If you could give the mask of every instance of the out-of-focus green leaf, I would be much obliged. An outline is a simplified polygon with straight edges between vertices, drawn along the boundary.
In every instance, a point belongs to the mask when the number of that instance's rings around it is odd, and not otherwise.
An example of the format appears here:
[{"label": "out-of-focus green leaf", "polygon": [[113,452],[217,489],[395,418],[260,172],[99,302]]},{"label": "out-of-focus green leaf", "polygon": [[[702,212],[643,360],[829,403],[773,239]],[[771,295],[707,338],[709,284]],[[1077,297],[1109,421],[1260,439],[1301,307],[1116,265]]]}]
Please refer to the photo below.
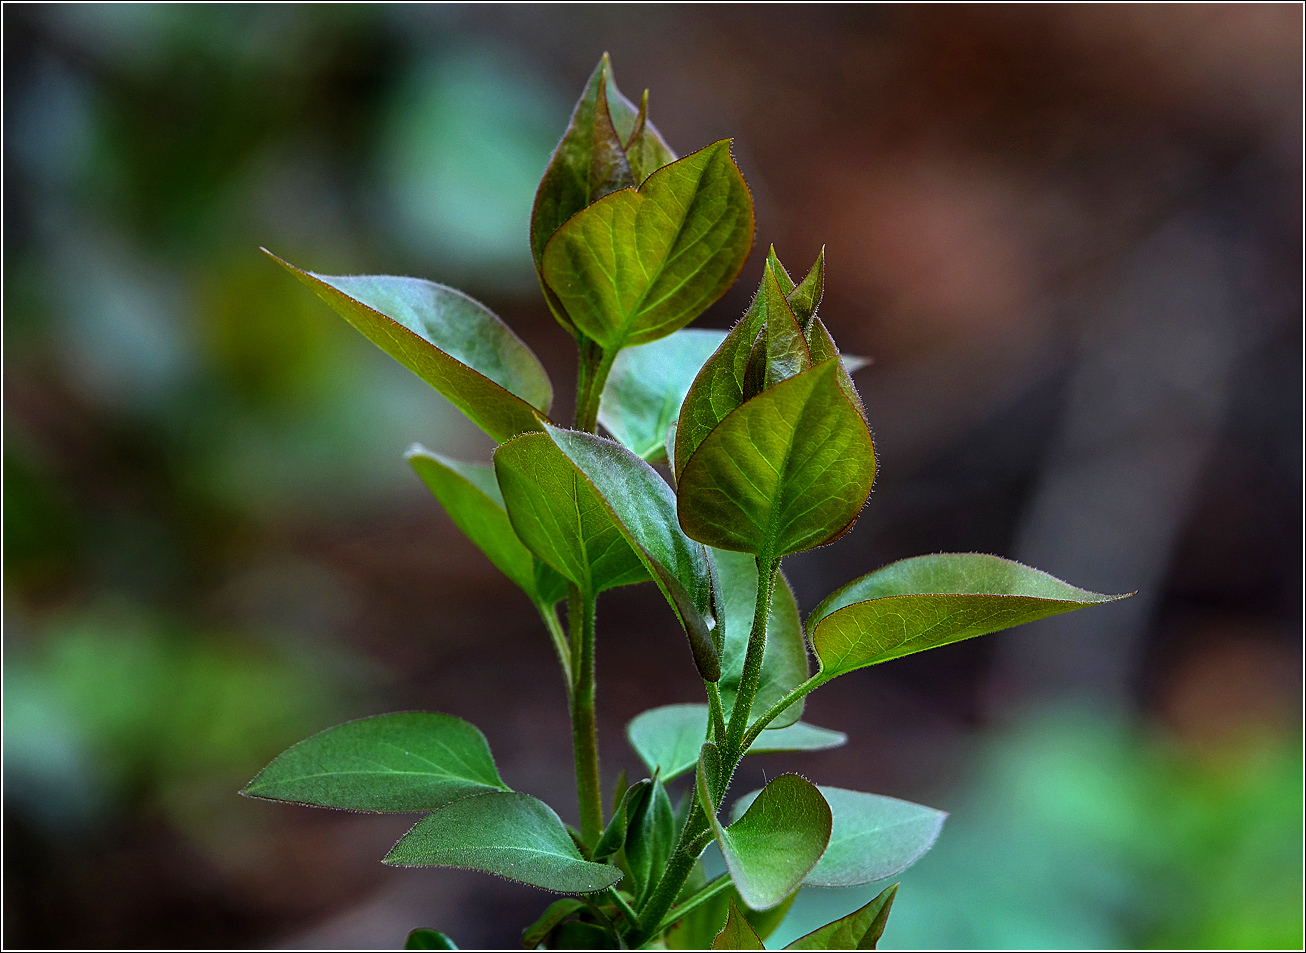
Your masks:
[{"label": "out-of-focus green leaf", "polygon": [[722,342],[726,332],[687,328],[654,342],[623,350],[616,358],[605,385],[597,419],[619,442],[644,459],[653,463],[667,463],[667,430],[676,420],[688,388],[704,362]]},{"label": "out-of-focus green leaf", "polygon": [[561,225],[545,247],[542,274],[578,329],[608,352],[662,338],[692,321],[732,284],[750,251],[753,233],[752,199],[730,152],[728,140],[722,140],[654,172],[637,190],[621,190],[598,200]]},{"label": "out-of-focus green leaf", "polygon": [[522,945],[524,949],[534,949],[546,941],[551,932],[565,919],[585,907],[585,902],[575,898],[565,898],[553,902],[545,911],[540,918],[523,932]]},{"label": "out-of-focus green leaf", "polygon": [[[657,772],[668,783],[694,767],[706,738],[709,718],[708,706],[700,704],[676,704],[646,710],[627,725],[627,739],[651,773]],[[843,733],[800,722],[783,729],[763,731],[746,754],[792,751],[808,751],[825,750],[841,746],[848,738]]]},{"label": "out-of-focus green leaf", "polygon": [[629,885],[640,903],[655,885],[673,849],[676,835],[673,809],[668,795],[660,777],[655,776],[649,786],[640,792],[640,796],[631,802],[630,823],[626,838],[625,855],[635,884]]},{"label": "out-of-focus green leaf", "polygon": [[[755,558],[745,554],[713,549],[710,554],[716,565],[725,630],[719,687],[727,715],[732,707],[741,677],[756,605],[757,571]],[[781,575],[775,587],[768,620],[767,638],[759,680],[749,719],[758,717],[809,676],[809,661],[797,605],[787,581]],[[801,699],[771,722],[769,731],[784,728],[798,721],[804,708]]]},{"label": "out-of-focus green leaf", "polygon": [[[704,547],[684,535],[676,519],[676,499],[673,491],[650,465],[617,443],[589,434],[547,426],[545,435],[575,470],[575,481],[587,483],[629,545],[664,594],[688,636],[695,663],[704,680],[716,681],[720,674],[718,649],[707,622],[712,610],[711,575]],[[522,440],[540,442],[529,435]]]},{"label": "out-of-focus green leaf", "polygon": [[615,884],[623,876],[616,867],[584,861],[559,817],[542,801],[518,792],[501,792],[463,798],[439,808],[420,821],[394,846],[383,862],[392,866],[449,866],[483,871],[544,889],[562,893],[593,893]]},{"label": "out-of-focus green leaf", "polygon": [[679,519],[686,534],[708,545],[773,559],[828,543],[849,530],[869,495],[875,472],[874,447],[865,421],[843,394],[838,383],[839,361],[831,360],[781,382],[741,405],[719,424],[678,471]]},{"label": "out-of-focus green leaf", "polygon": [[[756,911],[746,907],[741,900],[739,901],[743,914],[758,936],[764,941],[778,928],[793,905],[802,887],[791,892],[779,905],[766,910]],[[737,894],[737,890],[733,889],[727,892]]]},{"label": "out-of-focus green leaf", "polygon": [[555,928],[551,939],[558,949],[584,950],[619,949],[618,943],[609,930],[595,924],[578,921],[567,921]]},{"label": "out-of-focus green leaf", "polygon": [[1091,605],[1117,601],[1133,594],[1107,595],[1081,590],[1038,570],[995,556],[974,553],[928,555],[898,561],[857,579],[829,595],[807,619],[810,638],[819,661],[821,678],[826,679],[866,666]]},{"label": "out-of-focus green leaf", "polygon": [[[933,845],[947,816],[946,812],[898,799],[822,785],[818,788],[832,811],[833,823],[830,844],[818,863],[804,880],[805,884],[824,887],[856,886],[886,879],[901,872],[919,860]],[[743,796],[732,805],[732,816],[740,817],[759,794],[755,791]]]},{"label": "out-of-focus green leaf", "polygon": [[713,943],[712,950],[765,950],[764,944],[732,899],[728,902],[728,912],[726,924]]},{"label": "out-of-focus green leaf", "polygon": [[483,305],[455,289],[422,279],[387,276],[329,276],[306,272],[263,250],[313,291],[373,343],[440,392],[496,441],[503,441],[517,434],[540,430],[552,401],[552,387],[539,360],[505,323]]},{"label": "out-of-focus green leaf", "polygon": [[745,903],[754,910],[765,910],[780,904],[801,882],[818,861],[830,840],[832,819],[830,809],[816,787],[796,774],[786,774],[775,779],[764,788],[741,817],[723,829],[715,817],[711,818],[719,846],[733,881]]},{"label": "out-of-focus green leaf", "polygon": [[649,578],[645,565],[630,547],[599,494],[587,480],[579,479],[577,470],[546,433],[525,434],[499,446],[494,455],[495,472],[512,526],[521,540],[537,557],[589,594],[595,594],[609,588],[641,582]]},{"label": "out-of-focus green leaf", "polygon": [[634,128],[626,144],[626,156],[637,185],[641,183],[656,170],[674,161],[676,157],[647,118],[649,97],[648,90],[644,90]]},{"label": "out-of-focus green leaf", "polygon": [[434,809],[461,797],[508,789],[500,779],[484,735],[472,724],[444,713],[404,712],[360,719],[327,729],[291,747],[260,772],[241,793],[255,797],[337,809],[378,812],[414,812]]},{"label": "out-of-focus green leaf", "polygon": [[899,885],[893,884],[864,906],[842,918],[825,925],[789,944],[785,949],[796,950],[875,950],[883,932]]},{"label": "out-of-focus green leaf", "polygon": [[406,940],[404,950],[458,950],[457,945],[446,935],[438,931],[427,928],[420,928],[410,932]]},{"label": "out-of-focus green leaf", "polygon": [[459,527],[505,575],[525,591],[532,601],[541,606],[552,606],[566,596],[567,580],[535,557],[518,538],[510,523],[492,466],[454,461],[414,443],[404,456]]}]

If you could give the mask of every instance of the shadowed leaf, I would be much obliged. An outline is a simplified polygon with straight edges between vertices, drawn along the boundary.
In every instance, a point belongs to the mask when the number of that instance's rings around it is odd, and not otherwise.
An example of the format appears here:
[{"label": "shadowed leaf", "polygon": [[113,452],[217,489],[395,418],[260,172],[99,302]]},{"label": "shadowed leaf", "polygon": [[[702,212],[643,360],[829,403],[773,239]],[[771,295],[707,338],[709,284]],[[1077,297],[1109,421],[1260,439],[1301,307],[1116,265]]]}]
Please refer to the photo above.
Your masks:
[{"label": "shadowed leaf", "polygon": [[894,884],[878,895],[870,902],[847,916],[832,922],[790,943],[785,949],[792,950],[875,950],[884,930],[899,885]]},{"label": "shadowed leaf", "polygon": [[764,950],[765,945],[731,898],[728,902],[728,914],[725,926],[715,939],[712,946],[712,950]]}]

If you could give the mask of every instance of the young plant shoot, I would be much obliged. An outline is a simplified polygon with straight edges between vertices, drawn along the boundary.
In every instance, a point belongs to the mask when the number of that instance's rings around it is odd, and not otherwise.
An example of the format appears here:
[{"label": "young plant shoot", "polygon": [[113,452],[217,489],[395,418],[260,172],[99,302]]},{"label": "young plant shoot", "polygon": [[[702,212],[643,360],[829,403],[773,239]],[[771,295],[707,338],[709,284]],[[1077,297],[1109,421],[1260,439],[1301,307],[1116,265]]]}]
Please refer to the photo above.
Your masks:
[{"label": "young plant shoot", "polygon": [[[804,885],[849,886],[887,881],[919,859],[939,835],[944,813],[894,798],[817,784],[790,773],[740,797],[730,786],[742,758],[762,752],[820,750],[844,744],[844,734],[800,721],[805,695],[855,669],[1121,597],[1088,592],[1013,561],[974,553],[919,556],[885,566],[837,588],[803,619],[781,568],[785,557],[831,543],[852,528],[873,487],[877,457],[867,415],[850,375],[864,362],[841,354],[819,312],[825,277],[824,252],[797,282],[771,249],[750,307],[729,333],[686,328],[734,283],[754,245],[753,199],[725,139],[678,158],[649,119],[647,91],[637,107],[618,90],[606,55],[589,79],[537,189],[528,240],[546,304],[579,349],[576,412],[570,426],[549,416],[554,389],[538,358],[494,313],[455,289],[418,278],[322,276],[274,259],[382,349],[450,400],[498,444],[491,461],[461,462],[415,445],[406,458],[456,524],[532,602],[558,657],[571,718],[580,829],[568,827],[550,806],[501,778],[482,732],[451,713],[409,712],[375,716],[327,729],[282,753],[243,790],[249,796],[343,810],[422,814],[383,863],[474,868],[561,895],[522,935],[525,948],[761,949]],[[596,733],[596,603],[605,590],[649,581],[661,589],[704,686],[703,703],[666,705],[635,717],[626,733],[649,775],[603,795]],[[861,909],[791,943],[791,949],[874,949],[890,914],[896,883]],[[417,929],[408,938],[412,949],[454,949],[453,941],[434,929]],[[706,880],[701,857],[715,841],[727,872]]]}]

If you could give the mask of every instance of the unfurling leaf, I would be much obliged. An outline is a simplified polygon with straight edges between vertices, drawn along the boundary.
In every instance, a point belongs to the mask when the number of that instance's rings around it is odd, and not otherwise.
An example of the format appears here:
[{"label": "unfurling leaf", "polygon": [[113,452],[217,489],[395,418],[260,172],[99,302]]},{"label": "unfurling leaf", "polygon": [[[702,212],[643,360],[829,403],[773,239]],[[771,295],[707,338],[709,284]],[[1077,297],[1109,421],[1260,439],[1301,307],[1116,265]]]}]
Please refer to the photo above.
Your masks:
[{"label": "unfurling leaf", "polygon": [[721,296],[735,279],[752,245],[753,211],[749,191],[724,139],[656,171],[636,190],[622,190],[603,197],[565,222],[550,238],[543,255],[542,275],[577,329],[608,352],[656,340],[686,325]]},{"label": "unfurling leaf", "polygon": [[330,276],[306,272],[263,250],[313,291],[372,342],[439,392],[499,443],[521,433],[541,430],[552,400],[552,388],[546,373],[533,352],[488,308],[456,289],[421,279],[387,276]]},{"label": "unfurling leaf", "polygon": [[383,862],[392,866],[450,866],[483,871],[547,890],[563,893],[593,893],[613,885],[623,876],[617,868],[584,860],[560,819],[543,801],[518,792],[501,792],[463,798],[439,808],[420,821],[394,846]]},{"label": "unfurling leaf", "polygon": [[820,664],[820,676],[825,680],[866,666],[1092,605],[1116,601],[1133,594],[1107,595],[1079,589],[1038,570],[995,556],[980,554],[942,554],[903,559],[864,576],[834,592],[813,611],[807,622],[811,643]]},{"label": "unfurling leaf", "polygon": [[508,517],[492,466],[453,461],[415,443],[404,456],[443,506],[455,523],[507,577],[524,590],[532,601],[541,606],[552,606],[566,596],[566,579],[533,555],[515,534]]},{"label": "unfurling leaf", "polygon": [[629,886],[639,902],[643,900],[655,885],[674,847],[676,834],[673,809],[665,788],[660,778],[655,776],[651,784],[641,790],[638,797],[631,800],[629,828],[626,835],[625,854],[634,883]]},{"label": "unfurling leaf", "polygon": [[432,929],[422,928],[411,931],[406,940],[404,950],[458,950],[456,945],[447,935]]},{"label": "unfurling leaf", "polygon": [[832,922],[790,943],[785,949],[790,950],[875,950],[885,928],[898,886],[894,883],[865,905],[847,916]]},{"label": "unfurling leaf", "polygon": [[254,797],[328,808],[373,812],[416,812],[436,809],[454,800],[494,791],[508,791],[497,773],[486,739],[475,726],[451,715],[425,712],[405,712],[364,718],[329,728],[291,747],[260,772],[241,793]]},{"label": "unfurling leaf", "polygon": [[728,903],[728,914],[725,926],[715,939],[712,946],[712,950],[764,950],[765,946],[736,904],[731,899]]}]

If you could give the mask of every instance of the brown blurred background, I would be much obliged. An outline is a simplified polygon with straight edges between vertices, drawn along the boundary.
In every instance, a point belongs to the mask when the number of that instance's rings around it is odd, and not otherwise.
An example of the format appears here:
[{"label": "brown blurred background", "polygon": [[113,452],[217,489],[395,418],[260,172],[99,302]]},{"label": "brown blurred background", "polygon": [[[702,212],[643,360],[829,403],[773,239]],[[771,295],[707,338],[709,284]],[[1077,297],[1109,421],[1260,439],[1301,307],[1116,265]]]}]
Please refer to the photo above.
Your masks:
[{"label": "brown blurred background", "polygon": [[[487,302],[535,348],[555,379],[558,419],[569,419],[574,353],[538,297],[525,236],[532,191],[583,81],[605,49],[628,96],[650,87],[653,118],[681,154],[729,136],[757,202],[758,244],[740,282],[700,323],[725,328],[744,310],[768,242],[799,272],[827,245],[825,320],[845,350],[875,359],[858,377],[880,451],[878,487],[853,534],[785,565],[805,611],[835,586],[892,559],[933,551],[985,551],[1025,561],[1094,591],[1140,591],[1133,600],[902,660],[841,679],[812,697],[806,719],[851,734],[841,751],[747,761],[740,787],[784,770],[951,810],[939,847],[904,877],[885,947],[1298,947],[1301,937],[1302,15],[1299,5],[1029,6],[307,6],[7,4],[4,9],[4,944],[17,947],[397,947],[411,927],[436,926],[467,947],[512,946],[549,897],[470,872],[389,870],[376,863],[412,819],[337,814],[241,800],[235,790],[287,744],[347,717],[416,707],[453,712],[485,730],[506,781],[575,816],[565,704],[546,637],[526,600],[460,535],[400,459],[410,440],[468,459],[489,458],[480,432],[258,254],[260,244],[314,271],[408,273],[457,285]],[[600,607],[600,712],[605,777],[638,767],[621,730],[643,708],[701,698],[684,640],[656,591],[647,585],[608,593]],[[860,904],[867,892],[807,890],[777,943]]]}]

